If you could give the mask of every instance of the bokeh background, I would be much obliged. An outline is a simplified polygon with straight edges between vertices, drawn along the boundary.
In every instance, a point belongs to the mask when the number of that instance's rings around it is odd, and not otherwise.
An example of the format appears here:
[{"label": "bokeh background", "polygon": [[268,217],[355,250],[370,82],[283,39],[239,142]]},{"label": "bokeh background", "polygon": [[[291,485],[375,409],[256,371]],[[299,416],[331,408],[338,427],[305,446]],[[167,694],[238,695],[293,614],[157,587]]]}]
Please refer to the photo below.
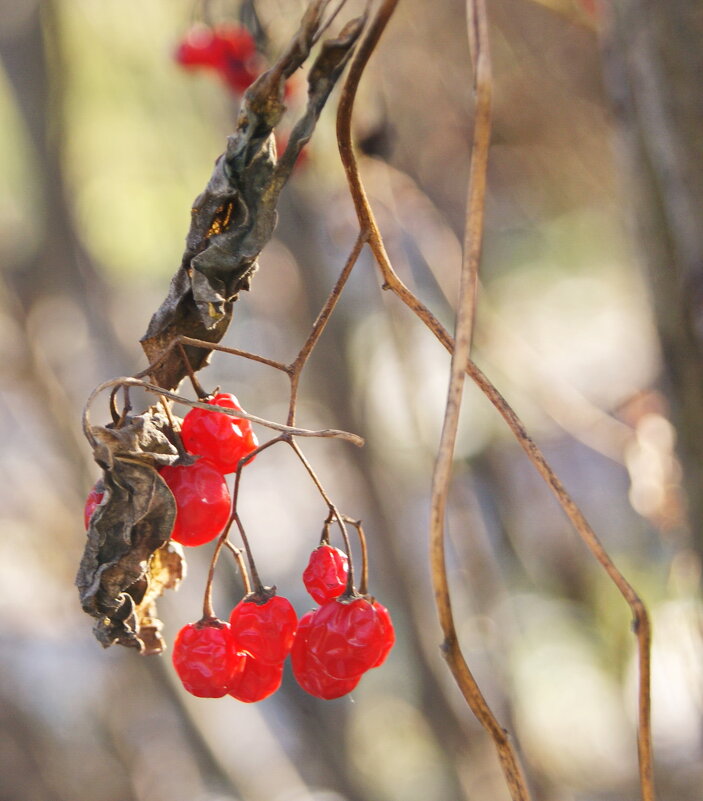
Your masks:
[{"label": "bokeh background", "polygon": [[[367,675],[352,696],[325,703],[305,695],[287,669],[282,690],[259,705],[189,698],[177,683],[169,659],[98,647],[72,585],[84,542],[81,507],[98,473],[79,430],[82,405],[95,384],[145,367],[138,341],[180,261],[192,199],[201,191],[236,117],[238,100],[212,73],[183,71],[172,51],[204,7],[189,0],[1,0],[0,5],[0,349],[0,800],[5,801],[500,801],[509,798],[491,744],[465,706],[441,658],[426,555],[429,484],[446,395],[448,356],[396,300],[383,294],[369,256],[363,256],[301,383],[300,425],[349,429],[366,437],[364,450],[336,441],[303,442],[305,452],[340,509],[365,523],[371,554],[371,591],[392,611],[399,640],[386,666]],[[627,147],[603,77],[602,25],[585,4],[490,0],[495,113],[475,357],[516,410],[652,613],[654,740],[660,801],[699,801],[703,784],[703,649],[700,596],[700,521],[687,512],[683,483],[689,467],[675,444],[699,434],[676,427],[676,385],[669,381],[653,301],[656,295],[636,234]],[[544,801],[635,801],[637,793],[634,641],[626,605],[594,563],[491,406],[467,388],[448,517],[448,563],[462,647],[488,700],[519,746],[536,797]],[[363,81],[354,119],[363,175],[392,259],[405,280],[450,328],[460,260],[471,125],[471,82],[463,3],[403,0]],[[354,242],[357,225],[334,144],[334,97],[281,202],[279,225],[249,292],[238,301],[226,344],[283,361],[292,360]],[[287,448],[266,450],[245,472],[240,508],[263,576],[304,612],[310,605],[299,576],[320,535],[325,509],[307,476]],[[203,383],[235,392],[247,411],[282,421],[288,402],[286,379],[264,366],[219,354],[201,375]],[[188,554],[189,574],[181,588],[160,601],[167,640],[199,615],[211,546]],[[291,0],[256,0],[272,56],[295,30],[303,5]],[[241,583],[225,559],[217,573],[214,606],[223,617],[241,596]],[[222,0],[206,7],[214,21],[239,18],[239,4]]]}]

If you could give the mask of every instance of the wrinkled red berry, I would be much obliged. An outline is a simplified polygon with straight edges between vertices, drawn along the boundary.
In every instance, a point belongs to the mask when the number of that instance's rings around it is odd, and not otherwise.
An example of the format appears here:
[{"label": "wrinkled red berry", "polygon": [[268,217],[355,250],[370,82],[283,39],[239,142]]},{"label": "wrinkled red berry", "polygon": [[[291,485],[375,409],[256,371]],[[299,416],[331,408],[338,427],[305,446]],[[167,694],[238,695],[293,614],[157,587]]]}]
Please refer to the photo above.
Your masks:
[{"label": "wrinkled red berry", "polygon": [[378,667],[384,663],[395,642],[395,636],[394,627],[388,609],[374,600],[373,605],[377,613],[381,629],[380,637],[381,643],[381,652],[378,658],[372,667]]},{"label": "wrinkled red berry", "polygon": [[291,653],[291,658],[293,673],[300,686],[307,692],[316,697],[328,700],[340,697],[348,693],[356,687],[360,680],[361,675],[348,679],[334,679],[326,673],[317,659],[309,650],[307,639],[312,620],[317,610],[313,610],[302,616],[299,622],[298,629]]},{"label": "wrinkled red berry", "polygon": [[87,497],[84,508],[84,520],[85,528],[88,529],[90,522],[90,520],[97,507],[101,502],[104,496],[104,491],[98,491],[95,485],[91,490]]},{"label": "wrinkled red berry", "polygon": [[303,581],[307,590],[314,600],[321,604],[342,594],[346,588],[348,573],[348,557],[342,551],[327,544],[322,544],[311,553],[308,565],[303,574]]},{"label": "wrinkled red berry", "polygon": [[193,546],[201,545],[215,538],[222,530],[229,519],[231,503],[228,487],[222,474],[207,460],[202,459],[189,466],[164,466],[159,472],[173,494],[176,502],[177,512],[171,538],[184,545]]},{"label": "wrinkled red berry", "polygon": [[282,663],[291,649],[297,628],[297,617],[294,609],[286,598],[274,595],[263,603],[258,603],[250,596],[242,600],[233,610],[230,617],[233,641],[237,650],[246,652],[260,662],[267,664]]},{"label": "wrinkled red berry", "polygon": [[374,665],[382,652],[383,642],[383,628],[377,612],[372,603],[364,598],[356,598],[350,602],[335,600],[328,601],[317,610],[312,618],[307,637],[307,641],[310,652],[316,657],[324,671],[333,678],[348,679],[359,676]]},{"label": "wrinkled red berry", "polygon": [[172,659],[174,667],[186,690],[197,697],[218,698],[227,694],[228,688],[243,669],[245,662],[244,656],[233,650],[229,624],[217,620],[185,625],[179,632],[174,643]]},{"label": "wrinkled red berry", "polygon": [[[199,455],[209,460],[224,474],[234,472],[240,460],[254,450],[259,444],[248,420],[230,416],[221,412],[213,412],[193,407],[186,415],[181,426],[181,438],[186,449],[191,453]],[[219,393],[206,402],[210,404],[241,411],[236,397],[228,393]]]},{"label": "wrinkled red berry", "polygon": [[271,695],[280,687],[283,671],[283,662],[272,664],[263,663],[248,655],[243,655],[245,660],[243,669],[229,686],[228,693],[238,700],[247,703],[257,702]]}]

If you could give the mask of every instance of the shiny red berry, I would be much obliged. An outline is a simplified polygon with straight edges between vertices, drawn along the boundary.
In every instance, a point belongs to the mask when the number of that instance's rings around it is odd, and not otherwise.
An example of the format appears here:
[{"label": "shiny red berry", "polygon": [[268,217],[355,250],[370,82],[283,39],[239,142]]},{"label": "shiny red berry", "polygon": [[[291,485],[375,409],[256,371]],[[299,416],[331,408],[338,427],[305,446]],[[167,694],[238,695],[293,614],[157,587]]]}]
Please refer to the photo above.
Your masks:
[{"label": "shiny red berry", "polygon": [[[221,412],[213,412],[193,407],[186,415],[181,426],[181,438],[186,449],[191,453],[199,455],[209,460],[224,474],[234,472],[237,468],[239,461],[253,451],[259,444],[248,420],[233,417]],[[206,402],[210,404],[241,411],[236,397],[228,393],[219,393]]]},{"label": "shiny red berry", "polygon": [[230,619],[233,641],[237,650],[246,652],[260,662],[267,664],[282,663],[290,651],[295,637],[298,622],[296,613],[289,601],[281,596],[274,595],[261,604],[254,596],[249,596],[241,601],[232,611]]},{"label": "shiny red berry", "polygon": [[199,697],[216,698],[226,695],[229,687],[244,667],[245,659],[243,655],[236,652],[232,646],[229,624],[218,620],[210,620],[184,626],[179,632],[174,643],[172,659],[174,667],[185,689],[192,694]]},{"label": "shiny red berry", "polygon": [[240,701],[247,703],[260,701],[274,693],[280,686],[282,680],[283,662],[268,664],[261,662],[248,655],[243,655],[245,660],[242,672],[238,674],[228,689],[228,694]]},{"label": "shiny red berry", "polygon": [[384,663],[395,642],[395,633],[393,624],[388,609],[376,601],[372,603],[376,611],[381,629],[380,640],[381,638],[381,652],[378,658],[372,667],[378,667]]},{"label": "shiny red berry", "polygon": [[307,692],[316,697],[328,700],[340,697],[348,693],[356,687],[360,680],[361,675],[348,679],[334,679],[326,673],[317,659],[309,650],[307,637],[316,609],[307,613],[300,619],[296,636],[291,653],[291,658],[293,673],[300,686]]},{"label": "shiny red berry", "polygon": [[324,671],[333,678],[348,679],[359,676],[373,666],[379,658],[383,647],[383,628],[377,611],[371,602],[362,597],[349,601],[331,600],[322,605],[314,614],[307,637],[309,650],[316,657]]},{"label": "shiny red berry", "polygon": [[311,553],[308,565],[303,574],[303,581],[307,590],[314,600],[321,604],[342,594],[346,588],[348,573],[348,557],[342,551],[327,544],[322,544]]},{"label": "shiny red berry", "polygon": [[225,480],[221,472],[207,460],[202,459],[189,466],[166,466],[160,469],[160,474],[173,494],[176,502],[177,513],[171,538],[184,545],[195,546],[211,541],[221,532],[229,518],[231,507],[230,494]]},{"label": "shiny red berry", "polygon": [[104,492],[97,489],[96,484],[91,490],[87,497],[84,508],[84,520],[85,528],[88,529],[90,522],[90,520],[97,507],[101,502],[104,496]]}]

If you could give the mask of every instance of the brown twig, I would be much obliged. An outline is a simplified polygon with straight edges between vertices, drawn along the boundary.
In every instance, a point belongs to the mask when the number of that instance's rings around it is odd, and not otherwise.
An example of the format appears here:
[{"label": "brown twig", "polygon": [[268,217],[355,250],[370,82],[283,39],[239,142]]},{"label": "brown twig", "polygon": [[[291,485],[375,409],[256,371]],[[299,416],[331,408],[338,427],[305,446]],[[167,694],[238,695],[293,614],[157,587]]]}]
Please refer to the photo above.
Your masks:
[{"label": "brown twig", "polygon": [[204,595],[202,620],[210,620],[216,617],[212,602],[212,589],[216,565],[222,548],[226,540],[229,528],[228,524],[225,535],[219,538],[210,563]]},{"label": "brown twig", "polygon": [[[592,529],[512,409],[489,380],[468,357],[467,322],[469,331],[472,312],[464,311],[462,322],[462,349],[466,350],[466,359],[453,358],[453,370],[465,370],[502,416],[530,460],[551,489],[582,540],[616,586],[632,611],[638,646],[639,678],[639,695],[638,750],[643,801],[654,801],[651,742],[650,663],[651,634],[648,613],[645,606],[633,588],[614,564]],[[451,354],[456,350],[454,341],[438,320],[401,281],[392,267],[362,183],[351,140],[351,117],[358,84],[367,62],[396,6],[398,0],[386,0],[373,19],[352,63],[338,107],[337,126],[338,145],[361,231],[367,235],[369,244],[380,269],[384,289],[390,290],[417,315]],[[497,747],[503,769],[514,799],[528,798],[514,752],[504,732],[488,709],[463,659],[459,660],[460,650],[455,639],[449,643],[450,650],[456,655],[454,675],[474,713],[491,735]],[[482,3],[474,7],[481,13],[473,18],[481,21],[473,28],[476,42],[485,42],[485,14]],[[471,305],[470,274],[465,270],[464,282],[468,298],[465,305]],[[437,597],[438,605],[446,604],[448,597]],[[477,65],[482,50],[479,46],[474,57]],[[441,573],[442,567],[438,558],[436,567]],[[440,577],[439,587],[447,580]],[[435,505],[435,516],[441,510]],[[477,79],[477,91],[481,88]]]},{"label": "brown twig", "polygon": [[252,590],[247,568],[242,553],[241,549],[235,548],[229,540],[225,540],[224,544],[231,552],[237,564],[244,586],[244,592],[246,596],[251,594]]},{"label": "brown twig", "polygon": [[368,554],[366,537],[360,520],[355,520],[345,515],[343,520],[355,528],[359,539],[361,555],[361,575],[358,589],[360,594],[365,596],[368,592]]},{"label": "brown twig", "polygon": [[345,523],[345,519],[331,500],[328,494],[307,459],[298,445],[292,438],[286,438],[286,440],[305,468],[321,496],[327,505],[329,510],[330,519],[335,519],[339,527],[349,561],[348,588],[351,593],[354,587],[354,576],[351,547],[349,538]]},{"label": "brown twig", "polygon": [[[234,488],[232,499],[232,510],[228,522],[221,539],[226,540],[230,528],[233,522],[237,525],[248,559],[253,583],[256,592],[261,594],[264,590],[247,537],[237,510],[243,468],[253,460],[259,454],[276,444],[286,439],[285,434],[268,441],[248,454],[239,461],[235,474]],[[248,595],[251,591],[251,583],[247,574],[245,581]]]},{"label": "brown twig", "polygon": [[470,354],[479,264],[482,246],[487,167],[491,130],[492,84],[486,13],[483,0],[468,0],[467,7],[469,40],[475,78],[475,111],[463,254],[454,345],[451,361],[449,386],[444,419],[433,476],[430,509],[430,551],[435,601],[444,637],[442,650],[449,667],[469,706],[494,740],[507,785],[514,801],[527,801],[530,795],[516,751],[511,744],[507,733],[499,723],[480,690],[461,651],[453,617],[445,557],[445,518],[465,376],[465,366]]},{"label": "brown twig", "polygon": [[[134,375],[135,378],[143,378],[152,374],[155,369],[165,361],[174,348],[182,348],[186,346],[198,347],[208,351],[214,351],[221,352],[255,361],[287,373],[288,368],[283,364],[267,358],[241,350],[228,347],[183,335],[178,335],[169,344],[145,369]],[[185,364],[190,367],[190,363],[184,355]]]},{"label": "brown twig", "polygon": [[338,279],[315,321],[308,337],[296,358],[286,369],[291,383],[291,393],[289,411],[287,422],[289,426],[294,425],[298,388],[301,373],[311,353],[324,330],[335,307],[348,278],[366,242],[366,235],[361,231]]},{"label": "brown twig", "polygon": [[308,437],[333,438],[342,439],[360,447],[364,444],[364,439],[355,434],[333,429],[325,429],[316,431],[289,426],[270,421],[248,413],[240,409],[236,410],[202,402],[191,400],[144,381],[130,377],[120,377],[104,382],[94,389],[86,403],[83,414],[83,430],[86,437],[94,447],[96,443],[90,430],[89,415],[89,408],[93,400],[104,390],[117,385],[140,387],[149,392],[188,406],[192,408],[199,408],[209,411],[221,412],[237,418],[243,418],[288,435]]}]

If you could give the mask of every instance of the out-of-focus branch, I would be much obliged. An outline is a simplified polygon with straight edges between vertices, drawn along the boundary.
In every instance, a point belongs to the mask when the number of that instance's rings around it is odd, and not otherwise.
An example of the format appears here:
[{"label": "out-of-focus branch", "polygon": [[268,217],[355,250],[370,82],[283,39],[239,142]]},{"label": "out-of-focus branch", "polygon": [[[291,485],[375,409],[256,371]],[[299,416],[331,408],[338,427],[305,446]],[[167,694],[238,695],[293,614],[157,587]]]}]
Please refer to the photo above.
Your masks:
[{"label": "out-of-focus branch", "polygon": [[627,198],[623,205],[630,211],[636,236],[634,243],[649,279],[652,301],[662,350],[665,387],[671,400],[673,421],[679,435],[677,445],[683,468],[683,483],[687,492],[689,528],[699,557],[703,558],[703,381],[703,163],[703,97],[701,93],[703,22],[700,4],[677,0],[661,4],[650,0],[622,0],[617,3],[601,3],[605,87],[609,93],[620,138],[618,153],[625,169]]}]

